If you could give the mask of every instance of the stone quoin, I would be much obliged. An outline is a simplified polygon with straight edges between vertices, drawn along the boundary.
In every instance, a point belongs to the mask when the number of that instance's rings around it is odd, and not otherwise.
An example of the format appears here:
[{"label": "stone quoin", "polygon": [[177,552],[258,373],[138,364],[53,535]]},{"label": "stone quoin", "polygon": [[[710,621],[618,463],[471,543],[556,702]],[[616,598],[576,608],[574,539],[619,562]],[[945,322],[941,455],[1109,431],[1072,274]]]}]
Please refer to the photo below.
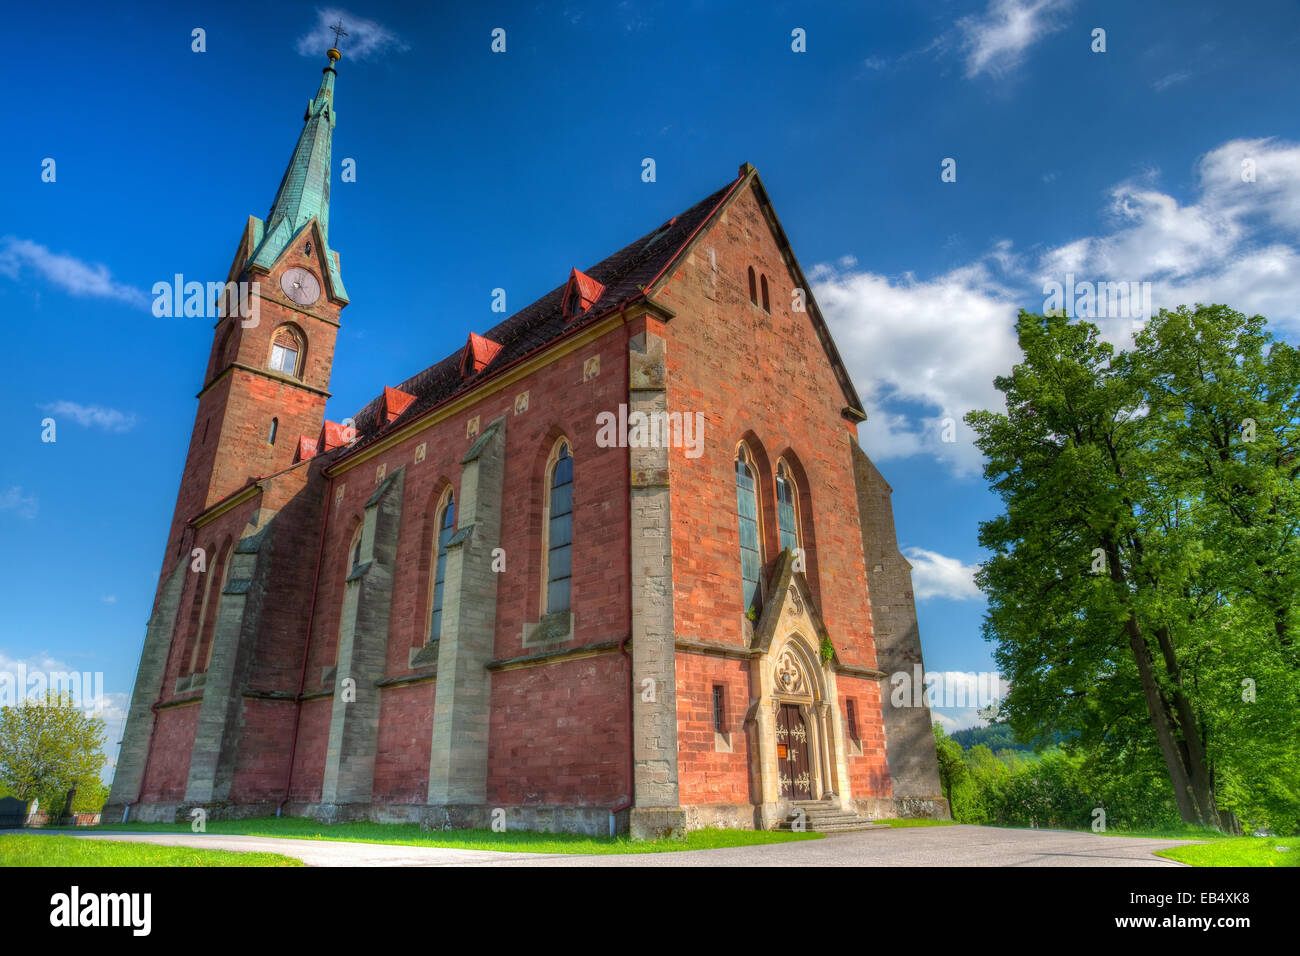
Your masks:
[{"label": "stone quoin", "polygon": [[[322,820],[417,821],[428,827],[504,826],[654,837],[710,825],[769,828],[827,813],[839,824],[896,815],[945,816],[927,707],[891,707],[886,675],[922,663],[908,566],[896,544],[888,486],[856,442],[863,408],[756,170],[747,164],[720,189],[490,329],[467,333],[466,346],[397,385],[377,385],[375,400],[339,423],[324,418],[337,335],[348,298],[328,221],[337,54],[333,49],[268,216],[246,221],[226,281],[256,283],[258,323],[217,320],[108,805],[106,820],[185,820],[199,806],[213,819],[283,813]],[[596,440],[601,419],[635,413],[642,422],[670,411],[699,416],[699,448]]]}]

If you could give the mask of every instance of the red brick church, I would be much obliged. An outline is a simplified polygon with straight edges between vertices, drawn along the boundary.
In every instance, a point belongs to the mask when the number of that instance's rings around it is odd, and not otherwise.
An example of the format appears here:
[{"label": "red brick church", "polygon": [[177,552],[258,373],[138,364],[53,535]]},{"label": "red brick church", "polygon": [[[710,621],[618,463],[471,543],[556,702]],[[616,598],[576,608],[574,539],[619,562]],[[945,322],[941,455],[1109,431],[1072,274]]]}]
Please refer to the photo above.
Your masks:
[{"label": "red brick church", "polygon": [[927,707],[891,707],[888,677],[922,662],[908,567],[896,545],[888,487],[856,442],[864,410],[756,170],[747,164],[721,188],[597,264],[557,276],[559,286],[489,330],[466,330],[466,345],[403,382],[376,388],[376,397],[348,420],[325,420],[335,343],[347,297],[328,219],[337,52],[333,52],[267,219],[248,218],[228,278],[256,284],[256,321],[234,314],[217,322],[105,819],[173,820],[201,806],[213,817],[275,814],[464,826],[658,834],[709,825],[773,828],[800,816],[814,827],[841,828],[884,815],[945,815]]}]

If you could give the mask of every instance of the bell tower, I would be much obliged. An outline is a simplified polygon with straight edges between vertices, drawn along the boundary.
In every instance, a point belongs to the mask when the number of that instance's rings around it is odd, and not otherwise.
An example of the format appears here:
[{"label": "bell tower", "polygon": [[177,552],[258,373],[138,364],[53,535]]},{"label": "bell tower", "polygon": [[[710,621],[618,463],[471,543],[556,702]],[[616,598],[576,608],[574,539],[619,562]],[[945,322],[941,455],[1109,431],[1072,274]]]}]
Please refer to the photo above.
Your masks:
[{"label": "bell tower", "polygon": [[329,246],[329,205],[332,134],[336,121],[334,94],[338,50],[331,47],[318,90],[305,109],[304,124],[266,219],[249,216],[228,273],[199,399],[196,418],[168,540],[164,570],[178,554],[187,520],[256,479],[293,465],[299,437],[317,438],[322,426],[340,314],[349,301],[341,278],[338,254]]}]

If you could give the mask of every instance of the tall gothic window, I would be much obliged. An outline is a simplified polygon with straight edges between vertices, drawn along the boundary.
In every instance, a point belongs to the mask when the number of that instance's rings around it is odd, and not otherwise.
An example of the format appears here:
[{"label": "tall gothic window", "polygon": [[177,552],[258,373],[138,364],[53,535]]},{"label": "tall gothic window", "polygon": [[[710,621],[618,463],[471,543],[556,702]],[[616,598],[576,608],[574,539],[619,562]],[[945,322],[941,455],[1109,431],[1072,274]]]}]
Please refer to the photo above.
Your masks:
[{"label": "tall gothic window", "polygon": [[799,527],[797,507],[797,486],[786,462],[781,460],[778,465],[776,482],[778,521],[780,544],[782,550],[789,549],[793,550],[800,547]]},{"label": "tall gothic window", "polygon": [[350,543],[347,570],[349,576],[360,564],[362,537],[364,526],[363,522],[358,522],[352,539]]},{"label": "tall gothic window", "polygon": [[196,641],[193,648],[190,667],[191,673],[206,671],[210,663],[216,624],[222,593],[227,583],[232,545],[228,542],[217,559],[216,565],[209,567]]},{"label": "tall gothic window", "polygon": [[455,502],[454,495],[449,488],[438,517],[437,529],[436,556],[433,577],[429,638],[430,642],[440,640],[444,597],[445,575],[448,543],[455,532]]},{"label": "tall gothic window", "polygon": [[766,312],[770,312],[769,295],[768,288],[768,284],[765,274],[760,277],[761,291],[761,307]]},{"label": "tall gothic window", "polygon": [[756,279],[756,274],[754,269],[751,265],[748,269],[749,296],[752,304],[757,304],[758,302]]},{"label": "tall gothic window", "polygon": [[747,615],[752,612],[756,615],[761,605],[760,570],[762,565],[759,538],[756,470],[753,466],[747,448],[742,445],[739,450],[735,462],[738,519],[744,607]]},{"label": "tall gothic window", "polygon": [[543,613],[570,611],[572,559],[573,475],[573,463],[568,442],[562,439],[553,451],[547,473],[547,535],[545,551],[546,559],[544,571],[545,601]]}]

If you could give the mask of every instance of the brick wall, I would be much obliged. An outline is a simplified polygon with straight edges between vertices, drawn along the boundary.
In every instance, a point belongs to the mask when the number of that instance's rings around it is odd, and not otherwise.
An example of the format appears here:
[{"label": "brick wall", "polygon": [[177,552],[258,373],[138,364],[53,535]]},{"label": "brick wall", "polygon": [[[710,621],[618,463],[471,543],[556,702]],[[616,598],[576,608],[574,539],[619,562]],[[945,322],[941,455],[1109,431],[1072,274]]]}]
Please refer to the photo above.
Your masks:
[{"label": "brick wall", "polygon": [[606,653],[595,657],[499,672],[492,675],[493,700],[489,752],[488,801],[494,805],[614,805],[627,797],[627,662],[621,653]]},{"label": "brick wall", "polygon": [[376,750],[373,797],[376,802],[404,803],[424,803],[427,791],[430,760],[430,748],[436,687],[432,682],[384,688],[381,698],[380,725]]},{"label": "brick wall", "polygon": [[199,710],[197,704],[165,708],[158,711],[153,738],[153,745],[141,791],[140,802],[180,801],[184,797]]},{"label": "brick wall", "polygon": [[[680,786],[684,803],[752,803],[750,779],[749,744],[743,722],[751,700],[750,662],[701,654],[679,654],[676,659],[677,698],[679,734],[678,751]],[[716,747],[713,701],[713,685],[725,687],[725,725],[730,735],[731,753],[719,752]]]}]

